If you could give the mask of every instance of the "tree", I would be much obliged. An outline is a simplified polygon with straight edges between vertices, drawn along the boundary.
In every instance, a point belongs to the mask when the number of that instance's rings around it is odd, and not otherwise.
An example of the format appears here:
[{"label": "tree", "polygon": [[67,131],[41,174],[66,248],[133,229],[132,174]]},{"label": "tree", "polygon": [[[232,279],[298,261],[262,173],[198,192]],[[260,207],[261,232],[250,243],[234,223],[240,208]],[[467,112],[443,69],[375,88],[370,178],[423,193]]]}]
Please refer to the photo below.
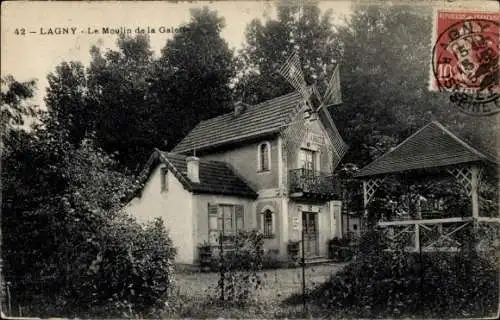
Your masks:
[{"label": "tree", "polygon": [[[163,306],[172,285],[172,265],[175,251],[161,221],[144,227],[123,211],[124,202],[138,187],[131,174],[99,147],[92,133],[80,131],[72,119],[84,112],[79,104],[80,100],[86,101],[87,90],[83,85],[83,75],[81,64],[63,64],[50,79],[49,110],[28,130],[16,130],[15,123],[21,123],[27,107],[23,98],[31,96],[32,92],[14,82],[12,93],[2,91],[2,111],[11,116],[10,121],[5,121],[9,134],[5,136],[5,150],[2,154],[1,186],[2,202],[2,255],[6,280],[10,283],[11,297],[15,303],[32,307],[36,305],[39,309],[24,311],[36,314],[73,314],[101,307],[108,311],[106,315],[123,316],[122,311],[146,312],[151,308]],[[9,101],[11,105],[4,105],[4,101]],[[74,89],[73,84],[82,84]],[[86,125],[94,125],[90,120]],[[122,279],[118,284],[114,279]]]},{"label": "tree", "polygon": [[238,79],[236,87],[236,95],[250,103],[254,103],[273,98],[291,91],[291,87],[276,71],[294,50],[298,50],[300,56],[305,79],[308,84],[317,84],[321,90],[324,86],[324,81],[329,79],[334,68],[341,56],[341,50],[340,43],[335,36],[331,22],[331,10],[322,15],[316,4],[306,4],[308,5],[294,6],[286,5],[278,6],[278,16],[276,20],[272,19],[263,22],[259,19],[255,19],[248,25],[246,33],[246,45],[241,51],[238,58]]},{"label": "tree", "polygon": [[[34,95],[36,87],[36,80],[31,80],[24,82],[18,82],[13,76],[9,75],[1,79],[0,106],[0,205],[3,205],[3,193],[5,180],[3,178],[4,166],[3,161],[5,157],[11,154],[12,150],[11,146],[16,145],[18,134],[23,135],[25,131],[16,129],[23,125],[26,117],[35,116],[37,107],[28,102]],[[4,304],[5,292],[5,282],[3,266],[4,257],[3,250],[4,246],[3,237],[3,223],[0,228],[0,304]],[[3,222],[3,210],[0,210],[0,222]],[[10,140],[14,142],[5,144],[4,140]]]},{"label": "tree", "polygon": [[92,140],[84,139],[77,148],[69,141],[64,133],[55,134],[40,127],[34,130],[34,134],[24,137],[22,145],[17,146],[6,160],[1,180],[5,179],[2,228],[5,232],[2,250],[4,254],[6,279],[11,282],[12,298],[18,303],[25,305],[36,304],[39,308],[36,312],[71,315],[104,305],[108,315],[120,316],[131,308],[137,312],[144,312],[153,307],[158,308],[168,297],[168,289],[172,287],[172,264],[175,251],[161,221],[145,228],[123,211],[124,200],[137,188],[133,177],[115,170],[116,162],[93,144]]},{"label": "tree", "polygon": [[233,54],[220,34],[224,26],[224,20],[216,12],[205,9],[192,9],[191,22],[184,24],[184,31],[175,35],[173,39],[168,41],[158,60],[154,59],[148,35],[139,35],[135,37],[120,36],[117,41],[117,50],[101,51],[97,46],[91,49],[91,63],[87,70],[78,62],[62,63],[49,77],[49,87],[46,100],[49,111],[48,125],[56,131],[63,128],[71,141],[76,147],[88,134],[93,134],[98,146],[115,157],[123,168],[139,171],[154,147],[169,149],[173,147],[200,121],[219,115],[229,109],[231,98],[230,80],[234,75]]},{"label": "tree", "polygon": [[88,92],[87,81],[84,66],[79,62],[63,62],[56,67],[55,73],[50,73],[47,77],[49,85],[45,98],[45,102],[48,110],[48,119],[47,124],[50,130],[65,130],[71,143],[77,145],[84,139],[87,134],[91,133],[95,126],[94,121],[95,121],[92,106]]},{"label": "tree", "polygon": [[93,47],[91,51],[92,59],[88,72],[88,90],[92,99],[90,103],[91,109],[95,111],[95,137],[99,146],[109,153],[116,153],[116,157],[124,167],[132,169],[140,168],[152,149],[159,146],[159,137],[163,131],[159,129],[154,120],[155,114],[164,107],[159,106],[150,94],[149,89],[153,59],[153,55],[147,35],[139,35],[134,38],[126,36],[120,36],[117,41],[118,50],[109,50],[103,54],[98,47]]},{"label": "tree", "polygon": [[231,106],[231,97],[230,80],[234,76],[233,53],[229,48],[227,42],[220,36],[225,24],[224,19],[218,16],[216,11],[212,11],[206,8],[200,9],[191,9],[191,21],[183,26],[186,31],[175,35],[173,39],[168,41],[156,66],[155,79],[151,89],[158,99],[159,104],[166,107],[158,120],[157,127],[161,128],[169,148],[174,146],[199,122],[226,112]]},{"label": "tree", "polygon": [[0,123],[2,135],[10,128],[13,126],[19,126],[24,124],[25,117],[34,117],[36,114],[36,106],[28,102],[32,97],[33,99],[36,88],[36,82],[34,79],[24,82],[18,82],[13,76],[9,75],[1,78],[1,91],[0,100],[1,104],[0,115]]},{"label": "tree", "polygon": [[[350,150],[343,161],[364,165],[385,152],[431,120],[438,120],[461,136],[475,141],[487,139],[491,142],[495,119],[480,118],[462,115],[445,94],[428,91],[430,61],[432,48],[432,10],[417,11],[415,8],[404,6],[370,5],[359,5],[353,7],[353,14],[344,26],[338,26],[337,34],[342,44],[343,54],[340,71],[343,101],[341,106],[330,107],[330,111],[342,135],[350,146]],[[486,128],[480,136],[474,126]]]}]

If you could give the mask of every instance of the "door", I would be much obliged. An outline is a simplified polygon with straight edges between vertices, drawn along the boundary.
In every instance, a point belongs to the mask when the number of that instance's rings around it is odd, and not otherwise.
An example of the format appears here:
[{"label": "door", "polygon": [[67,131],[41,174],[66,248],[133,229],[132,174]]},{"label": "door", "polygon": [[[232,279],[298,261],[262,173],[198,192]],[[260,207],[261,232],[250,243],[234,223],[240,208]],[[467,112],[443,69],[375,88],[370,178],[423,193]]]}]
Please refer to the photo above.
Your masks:
[{"label": "door", "polygon": [[318,239],[318,213],[312,212],[302,212],[302,222],[304,242],[304,256],[308,257],[319,256]]}]

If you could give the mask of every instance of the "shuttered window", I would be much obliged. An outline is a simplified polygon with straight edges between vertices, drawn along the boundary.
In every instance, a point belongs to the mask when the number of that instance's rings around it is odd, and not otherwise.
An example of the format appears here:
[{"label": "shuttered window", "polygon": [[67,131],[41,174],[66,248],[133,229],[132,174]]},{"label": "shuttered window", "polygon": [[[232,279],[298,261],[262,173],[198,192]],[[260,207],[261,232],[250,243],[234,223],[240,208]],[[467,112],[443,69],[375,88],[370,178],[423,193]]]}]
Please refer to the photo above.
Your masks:
[{"label": "shuttered window", "polygon": [[212,244],[217,244],[219,240],[218,223],[218,206],[216,205],[209,204],[208,207],[208,213],[209,235],[209,242]]},{"label": "shuttered window", "polygon": [[237,231],[244,229],[244,211],[242,205],[210,204],[208,206],[209,242],[215,245],[219,242],[219,237],[223,236],[225,240],[234,235],[236,235]]}]

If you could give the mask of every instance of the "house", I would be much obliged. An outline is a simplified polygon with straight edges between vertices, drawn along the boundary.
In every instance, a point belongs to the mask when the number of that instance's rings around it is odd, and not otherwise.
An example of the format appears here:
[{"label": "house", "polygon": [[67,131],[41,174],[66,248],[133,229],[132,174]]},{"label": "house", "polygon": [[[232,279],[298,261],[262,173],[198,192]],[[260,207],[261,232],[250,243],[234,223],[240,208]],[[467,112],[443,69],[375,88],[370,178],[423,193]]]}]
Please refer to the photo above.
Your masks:
[{"label": "house", "polygon": [[308,117],[310,108],[298,93],[294,92],[256,105],[236,103],[232,112],[201,122],[170,152],[155,151],[149,160],[145,170],[146,181],[141,194],[132,200],[127,209],[141,219],[150,219],[159,215],[163,217],[174,243],[179,249],[177,263],[196,264],[198,259],[197,244],[209,243],[217,247],[219,235],[231,235],[242,229],[248,230],[258,228],[264,233],[264,248],[276,253],[283,259],[287,259],[287,244],[291,241],[299,241],[304,231],[304,254],[310,258],[328,256],[327,241],[341,234],[341,207],[338,182],[332,174],[333,162],[331,135],[334,125],[327,110],[323,107],[312,117]]}]

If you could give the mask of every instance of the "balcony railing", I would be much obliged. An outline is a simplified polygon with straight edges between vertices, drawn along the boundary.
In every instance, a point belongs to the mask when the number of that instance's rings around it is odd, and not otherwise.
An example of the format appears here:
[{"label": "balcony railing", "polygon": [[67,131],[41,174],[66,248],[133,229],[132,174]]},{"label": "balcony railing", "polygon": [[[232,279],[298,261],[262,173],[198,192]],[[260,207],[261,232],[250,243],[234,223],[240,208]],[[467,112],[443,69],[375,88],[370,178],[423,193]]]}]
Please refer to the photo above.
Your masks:
[{"label": "balcony railing", "polygon": [[338,179],[330,173],[321,172],[300,168],[302,169],[289,170],[289,192],[291,197],[300,198],[315,198],[319,200],[329,200],[340,199],[340,185]]}]

